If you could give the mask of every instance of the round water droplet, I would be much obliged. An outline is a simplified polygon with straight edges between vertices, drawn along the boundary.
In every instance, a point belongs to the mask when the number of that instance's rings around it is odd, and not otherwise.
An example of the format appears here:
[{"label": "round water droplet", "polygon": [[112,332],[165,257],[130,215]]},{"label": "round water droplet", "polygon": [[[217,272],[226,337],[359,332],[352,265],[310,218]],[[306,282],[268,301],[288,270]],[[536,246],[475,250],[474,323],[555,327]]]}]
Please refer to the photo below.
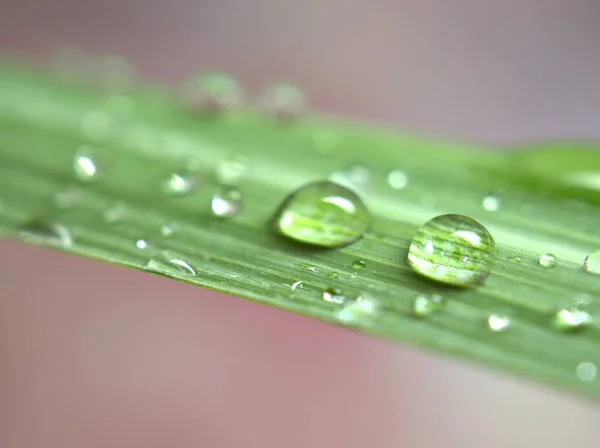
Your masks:
[{"label": "round water droplet", "polygon": [[579,380],[585,382],[590,382],[596,379],[597,373],[597,369],[596,365],[588,361],[579,363],[576,369],[576,374]]},{"label": "round water droplet", "polygon": [[363,260],[358,259],[354,261],[353,261],[351,265],[353,269],[357,270],[361,270],[366,268],[367,267],[367,263]]},{"label": "round water droplet", "polygon": [[539,265],[546,268],[551,268],[555,266],[556,266],[557,261],[555,256],[554,255],[549,253],[541,254],[538,260]]},{"label": "round water droplet", "polygon": [[503,314],[491,314],[487,320],[487,324],[490,330],[496,332],[503,332],[509,329],[512,323],[510,316]]},{"label": "round water droplet", "polygon": [[137,239],[135,242],[136,249],[137,248],[141,250],[146,250],[150,248],[151,246],[150,242],[146,239]]},{"label": "round water droplet", "polygon": [[186,100],[192,107],[201,111],[213,113],[238,107],[242,103],[243,97],[242,89],[236,79],[229,75],[222,73],[206,73],[199,76],[196,76],[186,83],[185,90]]},{"label": "round water droplet", "polygon": [[379,304],[375,299],[361,296],[356,300],[345,304],[342,309],[338,311],[337,316],[341,322],[347,325],[362,325],[367,324],[374,320],[377,316],[379,311]]},{"label": "round water droplet", "polygon": [[511,261],[513,263],[518,264],[522,263],[522,261],[520,257],[512,257],[508,260]]},{"label": "round water droplet", "polygon": [[491,195],[489,195],[484,197],[482,203],[485,210],[490,211],[495,211],[499,210],[500,206],[500,200],[497,196]]},{"label": "round water droplet", "polygon": [[367,193],[371,184],[372,173],[368,168],[358,165],[352,165],[334,172],[329,177],[330,181],[361,194]]},{"label": "round water droplet", "polygon": [[572,307],[562,308],[556,311],[553,318],[553,324],[555,328],[561,331],[571,331],[584,328],[590,325],[593,320],[591,315],[586,311],[573,305]]},{"label": "round water droplet", "polygon": [[240,211],[242,207],[242,197],[241,193],[238,189],[230,187],[222,188],[215,193],[211,201],[211,210],[214,216],[222,218],[230,218],[236,216]]},{"label": "round water droplet", "polygon": [[128,208],[126,204],[119,202],[104,210],[102,214],[104,221],[110,224],[113,224],[121,221],[126,218],[128,212]]},{"label": "round water droplet", "polygon": [[366,207],[360,198],[353,192],[332,182],[323,181],[309,184],[292,193],[284,202],[276,214],[274,222],[275,230],[282,235],[296,241],[303,243],[321,247],[333,248],[347,245],[359,239],[369,227],[371,222],[371,217]]},{"label": "round water droplet", "polygon": [[415,298],[413,302],[413,314],[417,317],[427,317],[432,315],[443,309],[445,307],[446,303],[445,299],[441,296],[436,294],[428,295],[430,294],[418,294]]},{"label": "round water droplet", "polygon": [[168,237],[179,231],[179,225],[175,222],[170,222],[163,224],[161,227],[160,232],[163,237]]},{"label": "round water droplet", "polygon": [[85,145],[78,148],[75,153],[73,163],[74,172],[77,178],[82,181],[92,181],[100,179],[105,173],[108,167],[108,152],[102,148],[98,148]]},{"label": "round water droplet", "polygon": [[59,246],[65,248],[73,247],[73,238],[72,234],[68,228],[61,224],[41,219],[35,219],[23,225],[19,232],[20,239],[33,244],[55,246]]},{"label": "round water droplet", "polygon": [[337,304],[341,304],[345,302],[346,298],[341,290],[337,288],[327,288],[322,295],[323,300],[333,303]]},{"label": "round water droplet", "polygon": [[397,190],[405,188],[408,184],[409,179],[405,172],[399,169],[395,169],[388,174],[387,179],[388,183],[392,188]]},{"label": "round water droplet", "polygon": [[79,204],[83,197],[83,191],[79,188],[75,186],[70,186],[56,193],[53,198],[55,204],[57,208],[62,209],[68,209],[73,207]]},{"label": "round water droplet", "polygon": [[426,222],[418,231],[411,243],[408,255],[408,261],[413,270],[426,277],[444,283],[464,287],[472,287],[482,284],[491,271],[495,258],[495,243],[491,235],[485,227],[473,219],[462,215],[450,214],[438,216]]},{"label": "round water droplet", "polygon": [[334,279],[338,278],[338,274],[335,272],[330,272],[328,275],[328,276],[330,279]]},{"label": "round water droplet", "polygon": [[305,111],[306,107],[306,98],[302,90],[293,84],[285,83],[280,83],[267,88],[259,99],[259,107],[263,109],[270,114],[280,119],[288,119],[297,117]]},{"label": "round water droplet", "polygon": [[243,179],[246,173],[248,162],[246,158],[239,156],[238,157],[227,159],[220,163],[217,169],[216,176],[219,183],[226,186],[234,186],[239,184]]},{"label": "round water droplet", "polygon": [[185,167],[179,171],[171,173],[163,182],[162,189],[165,194],[176,196],[181,196],[189,194],[195,190],[201,184],[201,174],[199,171]]},{"label": "round water droplet", "polygon": [[592,274],[600,275],[600,250],[593,252],[587,256],[584,262],[584,270]]},{"label": "round water droplet", "polygon": [[180,277],[182,274],[186,276],[195,276],[196,274],[195,270],[189,263],[185,261],[177,254],[171,251],[162,251],[149,260],[146,266],[146,270],[170,276]]}]

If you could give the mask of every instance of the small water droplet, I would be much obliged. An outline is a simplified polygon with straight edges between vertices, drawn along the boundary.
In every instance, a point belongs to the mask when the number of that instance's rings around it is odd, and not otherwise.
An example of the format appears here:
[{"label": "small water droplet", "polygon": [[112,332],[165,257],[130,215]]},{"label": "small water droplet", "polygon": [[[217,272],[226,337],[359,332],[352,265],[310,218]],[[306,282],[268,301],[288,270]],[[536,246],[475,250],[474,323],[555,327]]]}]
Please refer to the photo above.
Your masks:
[{"label": "small water droplet", "polygon": [[596,379],[597,371],[597,367],[592,363],[588,361],[579,363],[576,369],[576,374],[579,380],[583,382],[590,382]]},{"label": "small water droplet", "polygon": [[423,294],[421,293],[416,296],[413,302],[413,314],[417,317],[423,318],[424,317],[428,317],[438,312],[444,308],[446,304],[445,300],[442,296],[435,294]]},{"label": "small water droplet", "polygon": [[214,216],[221,218],[231,218],[237,215],[240,211],[242,207],[242,197],[241,193],[238,189],[230,187],[226,187],[218,190],[213,196],[211,202],[211,210]]},{"label": "small water droplet", "polygon": [[557,262],[555,255],[549,253],[545,253],[541,255],[540,254],[538,261],[539,265],[545,268],[551,268],[556,266]]},{"label": "small water droplet", "polygon": [[188,103],[194,108],[203,112],[214,113],[238,107],[243,102],[243,92],[241,87],[236,79],[228,74],[214,72],[212,73],[205,73],[194,77],[186,83],[184,94]]},{"label": "small water droplet", "polygon": [[341,322],[347,325],[355,325],[366,324],[372,321],[377,317],[379,310],[379,304],[374,298],[360,296],[357,300],[345,304],[342,309],[338,311],[337,316]]},{"label": "small water droplet", "polygon": [[332,153],[336,150],[339,145],[339,138],[337,134],[329,130],[321,130],[314,133],[312,137],[315,150],[319,153],[323,155],[328,155]]},{"label": "small water droplet", "polygon": [[322,247],[333,248],[347,245],[359,239],[369,227],[371,222],[371,217],[366,207],[362,201],[354,192],[332,182],[323,181],[305,185],[288,196],[277,212],[274,221],[276,231],[282,235],[298,242]]},{"label": "small water droplet", "polygon": [[126,217],[128,213],[128,209],[127,205],[121,202],[117,202],[105,210],[102,215],[105,222],[109,224],[114,224],[121,221]]},{"label": "small water droplet", "polygon": [[485,210],[490,211],[495,211],[499,210],[501,202],[499,198],[499,197],[493,195],[489,195],[484,197],[482,203]]},{"label": "small water droplet", "polygon": [[179,170],[170,174],[162,183],[162,189],[165,194],[176,196],[181,196],[189,194],[201,184],[201,172],[194,167],[186,166]]},{"label": "small water droplet", "polygon": [[168,237],[179,231],[179,225],[175,222],[170,222],[163,224],[161,227],[160,232],[163,237]]},{"label": "small water droplet", "polygon": [[196,274],[195,270],[189,263],[185,261],[177,254],[171,251],[162,251],[150,259],[146,265],[146,270],[154,272],[178,277],[182,274],[188,276],[195,276]]},{"label": "small water droplet", "polygon": [[511,327],[512,323],[511,317],[506,314],[491,314],[487,320],[487,324],[490,330],[494,332],[503,332],[507,330]]},{"label": "small water droplet", "polygon": [[224,160],[218,166],[216,173],[217,180],[221,185],[230,186],[238,185],[243,179],[246,173],[248,162],[246,158],[239,156]]},{"label": "small water droplet", "polygon": [[589,254],[585,259],[583,267],[585,271],[596,275],[600,275],[600,249]]},{"label": "small water droplet", "polygon": [[76,151],[74,156],[73,165],[74,172],[77,178],[82,181],[92,181],[100,179],[104,175],[106,170],[107,170],[109,157],[107,151],[102,148],[98,148],[85,145],[79,147]]},{"label": "small water droplet", "polygon": [[563,308],[556,311],[553,318],[553,324],[555,328],[561,331],[571,331],[584,328],[590,325],[593,320],[591,315],[587,311],[575,306]]},{"label": "small water droplet", "polygon": [[149,241],[145,239],[137,239],[135,242],[136,249],[137,248],[141,250],[146,250],[150,248],[151,246]]},{"label": "small water droplet", "polygon": [[303,287],[303,281],[295,281],[291,286],[291,290],[294,291],[297,289],[302,289]]},{"label": "small water droplet", "polygon": [[298,117],[306,110],[306,98],[301,89],[294,85],[289,83],[281,83],[268,87],[260,97],[258,102],[260,107],[271,115],[280,119],[289,119]]},{"label": "small water droplet", "polygon": [[22,226],[19,232],[20,238],[25,241],[34,244],[54,246],[59,246],[65,248],[73,247],[73,238],[72,234],[68,228],[61,224],[41,219],[35,219]]},{"label": "small water droplet", "polygon": [[520,257],[512,257],[508,259],[510,260],[508,261],[511,261],[513,263],[518,264],[522,263],[522,261]]},{"label": "small water droplet", "polygon": [[364,260],[358,259],[354,261],[353,261],[351,265],[352,268],[356,270],[361,270],[366,268],[367,267],[367,263]]},{"label": "small water droplet", "polygon": [[328,275],[328,276],[330,279],[334,279],[338,278],[338,274],[335,272],[330,272]]},{"label": "small water droplet", "polygon": [[356,192],[359,194],[366,194],[370,188],[372,176],[371,171],[366,167],[358,165],[352,165],[334,172],[329,176],[329,180],[339,185],[343,186]]},{"label": "small water droplet", "polygon": [[56,193],[53,198],[55,204],[57,208],[62,209],[68,209],[73,207],[79,204],[83,198],[83,191],[78,187],[74,186],[70,186]]},{"label": "small water droplet", "polygon": [[492,269],[496,254],[494,239],[485,227],[473,219],[462,215],[451,214],[438,216],[426,222],[418,231],[411,243],[408,255],[408,262],[414,271],[430,279],[455,286],[470,287],[481,285]]},{"label": "small water droplet", "polygon": [[346,298],[341,290],[337,288],[327,288],[322,295],[323,300],[333,303],[337,304],[341,304],[345,302]]},{"label": "small water droplet", "polygon": [[399,169],[395,169],[388,174],[387,179],[388,183],[392,188],[397,190],[405,188],[408,184],[409,179],[405,172]]}]

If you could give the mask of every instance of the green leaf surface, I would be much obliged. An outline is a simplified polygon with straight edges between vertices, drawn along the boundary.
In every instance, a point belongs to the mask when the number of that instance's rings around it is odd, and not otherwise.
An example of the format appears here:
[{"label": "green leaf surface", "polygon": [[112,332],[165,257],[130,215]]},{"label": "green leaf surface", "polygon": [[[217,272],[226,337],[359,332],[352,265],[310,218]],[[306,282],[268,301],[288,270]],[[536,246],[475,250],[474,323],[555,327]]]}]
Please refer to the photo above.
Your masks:
[{"label": "green leaf surface", "polygon": [[[284,123],[250,108],[221,115],[203,116],[189,109],[180,98],[164,89],[136,86],[122,93],[78,84],[4,62],[0,67],[0,224],[3,235],[51,246],[67,252],[159,274],[354,329],[376,337],[463,358],[593,397],[600,397],[600,381],[593,374],[593,366],[600,366],[600,326],[595,322],[577,332],[558,331],[552,324],[555,310],[571,306],[585,295],[589,312],[595,314],[600,278],[582,269],[585,256],[600,248],[598,192],[594,180],[600,172],[600,159],[593,145],[579,145],[572,153],[568,142],[517,152],[500,152],[426,139],[328,117],[308,116]],[[295,244],[273,233],[272,218],[288,195],[308,183],[323,180],[352,165],[367,168],[371,176],[369,187],[361,196],[372,215],[372,224],[362,239],[343,248],[326,250]],[[467,289],[448,287],[416,275],[407,263],[408,248],[418,228],[430,218],[445,213],[462,214],[480,221],[496,240],[497,260],[483,287]],[[213,215],[210,200],[222,189],[219,173],[233,161],[246,167],[239,185],[242,209],[227,220]],[[165,193],[165,182],[173,173],[181,173],[192,160],[201,173],[187,195]],[[74,168],[74,157],[82,145],[103,158],[92,181],[83,181]],[[419,319],[414,314],[414,300],[424,294],[441,295],[446,306]],[[389,172],[400,169],[408,178],[406,186],[396,190],[388,183]],[[504,332],[492,331],[488,321],[493,316],[509,316],[511,324]],[[555,254],[556,266],[544,269],[537,261],[542,253]],[[498,210],[482,206],[487,195],[496,195]],[[356,307],[358,296],[366,306]]]}]

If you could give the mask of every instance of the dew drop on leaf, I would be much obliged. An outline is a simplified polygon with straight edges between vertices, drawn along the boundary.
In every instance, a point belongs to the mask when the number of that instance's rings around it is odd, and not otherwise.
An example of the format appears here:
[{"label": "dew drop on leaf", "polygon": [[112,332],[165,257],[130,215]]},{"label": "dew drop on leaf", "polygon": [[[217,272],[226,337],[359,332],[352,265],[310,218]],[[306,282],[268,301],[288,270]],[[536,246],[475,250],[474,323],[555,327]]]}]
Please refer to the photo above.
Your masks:
[{"label": "dew drop on leaf", "polygon": [[279,234],[298,242],[320,247],[333,248],[345,246],[361,238],[370,225],[371,221],[371,216],[361,199],[352,191],[336,183],[325,181],[321,181],[306,185],[297,190],[287,197],[276,213],[274,220],[274,228]]},{"label": "dew drop on leaf", "polygon": [[487,325],[490,330],[494,332],[503,332],[508,330],[512,326],[512,321],[510,317],[506,314],[496,313],[498,314],[492,314],[488,317],[487,321]]},{"label": "dew drop on leaf", "polygon": [[176,196],[183,196],[191,193],[201,184],[201,174],[198,170],[185,167],[180,170],[169,174],[162,184],[162,189],[165,194]]},{"label": "dew drop on leaf", "polygon": [[488,195],[483,198],[482,204],[485,210],[490,211],[496,211],[500,209],[500,199],[496,196],[492,195]]},{"label": "dew drop on leaf", "polygon": [[160,227],[160,232],[163,237],[167,237],[171,236],[176,233],[179,229],[179,225],[175,222],[168,222],[164,224]]},{"label": "dew drop on leaf", "polygon": [[590,313],[576,306],[572,306],[559,309],[555,313],[552,321],[554,328],[560,331],[572,331],[585,328],[592,323],[593,319]]},{"label": "dew drop on leaf", "polygon": [[405,188],[408,184],[409,179],[405,172],[399,169],[396,169],[388,173],[387,180],[388,184],[394,189],[399,190]]},{"label": "dew drop on leaf", "polygon": [[545,253],[541,255],[540,254],[538,261],[539,265],[545,268],[551,268],[556,266],[557,261],[555,255],[549,253]]},{"label": "dew drop on leaf", "polygon": [[303,281],[299,281],[301,280],[294,282],[291,286],[291,290],[294,291],[297,289],[302,289],[303,287]]},{"label": "dew drop on leaf", "polygon": [[422,318],[428,317],[438,312],[443,309],[446,305],[446,301],[441,295],[435,294],[428,294],[420,293],[414,298],[412,308],[414,316]]},{"label": "dew drop on leaf", "polygon": [[328,276],[330,279],[334,279],[338,278],[338,274],[335,272],[330,272],[328,275]]},{"label": "dew drop on leaf", "polygon": [[200,111],[210,113],[214,113],[235,108],[241,105],[243,98],[243,92],[241,87],[237,80],[229,74],[213,72],[194,76],[184,85],[184,94],[187,102],[193,108]]},{"label": "dew drop on leaf", "polygon": [[140,238],[135,241],[135,245],[137,249],[144,250],[146,250],[150,248],[151,246],[150,242],[146,239],[144,239]]},{"label": "dew drop on leaf", "polygon": [[24,224],[19,230],[19,236],[22,240],[33,244],[54,246],[58,246],[64,248],[69,248],[73,246],[73,237],[71,231],[64,225],[54,222],[41,219],[35,219]]},{"label": "dew drop on leaf", "polygon": [[109,159],[108,153],[104,148],[94,147],[87,145],[83,145],[76,149],[73,161],[74,174],[79,180],[88,182],[97,180],[103,177],[108,169]]},{"label": "dew drop on leaf", "polygon": [[289,83],[278,83],[267,88],[259,98],[257,105],[271,115],[279,119],[290,119],[298,117],[306,111],[306,96],[299,87]]},{"label": "dew drop on leaf", "polygon": [[586,257],[583,266],[585,271],[596,275],[600,275],[600,250],[591,253]]},{"label": "dew drop on leaf", "polygon": [[494,239],[485,227],[473,219],[463,215],[450,214],[438,216],[428,221],[418,230],[409,247],[408,262],[415,272],[430,279],[455,286],[470,287],[481,285],[492,270],[496,255]]},{"label": "dew drop on leaf", "polygon": [[583,382],[589,382],[594,381],[597,375],[597,369],[596,365],[589,361],[585,361],[578,364],[576,368],[576,375],[579,380]]},{"label": "dew drop on leaf", "polygon": [[356,300],[347,303],[338,311],[337,316],[338,320],[343,323],[350,326],[363,325],[367,324],[374,320],[377,316],[379,311],[379,304],[375,299],[361,296]]},{"label": "dew drop on leaf", "polygon": [[149,260],[145,267],[146,270],[170,276],[180,277],[182,274],[186,276],[195,276],[196,272],[190,264],[182,259],[179,255],[171,251],[161,251]]},{"label": "dew drop on leaf", "polygon": [[367,267],[367,263],[363,260],[359,259],[352,261],[351,267],[356,270],[362,270],[366,268]]},{"label": "dew drop on leaf", "polygon": [[342,304],[345,302],[346,298],[344,294],[341,289],[335,288],[327,288],[322,294],[322,298],[326,301],[332,303],[338,304]]},{"label": "dew drop on leaf", "polygon": [[221,187],[213,196],[211,202],[211,211],[214,216],[222,218],[231,218],[237,215],[241,211],[242,205],[242,194],[237,188],[229,187]]}]

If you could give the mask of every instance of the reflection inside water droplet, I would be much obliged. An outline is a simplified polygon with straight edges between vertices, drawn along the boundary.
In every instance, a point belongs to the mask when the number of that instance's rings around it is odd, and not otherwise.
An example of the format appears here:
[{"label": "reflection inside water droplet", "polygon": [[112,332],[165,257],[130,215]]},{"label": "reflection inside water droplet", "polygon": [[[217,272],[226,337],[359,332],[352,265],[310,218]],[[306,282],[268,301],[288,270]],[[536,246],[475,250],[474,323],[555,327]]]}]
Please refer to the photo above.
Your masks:
[{"label": "reflection inside water droplet", "polygon": [[584,263],[584,270],[591,274],[600,275],[600,249],[591,253],[585,258]]},{"label": "reflection inside water droplet", "polygon": [[162,251],[150,259],[146,265],[146,269],[149,271],[177,277],[181,276],[181,274],[195,276],[196,272],[190,264],[182,259],[179,255],[171,251]]},{"label": "reflection inside water droplet", "polygon": [[242,207],[242,197],[241,193],[238,189],[230,187],[226,187],[218,190],[213,196],[211,202],[211,210],[214,216],[222,218],[230,218],[236,216],[240,211]]},{"label": "reflection inside water droplet", "polygon": [[108,154],[106,150],[89,146],[81,146],[76,151],[74,156],[73,165],[74,172],[77,178],[82,181],[89,181],[96,180],[102,177],[108,166]]},{"label": "reflection inside water droplet", "polygon": [[592,316],[586,311],[576,306],[570,306],[572,307],[563,308],[556,311],[553,318],[553,325],[557,330],[564,331],[571,331],[581,329],[589,326],[592,322]]},{"label": "reflection inside water droplet", "polygon": [[346,299],[343,293],[340,289],[336,288],[328,288],[323,292],[322,296],[323,300],[324,300],[331,303],[340,304],[344,303],[345,299]]},{"label": "reflection inside water droplet", "polygon": [[551,268],[555,266],[556,266],[557,262],[556,258],[553,254],[547,253],[543,253],[545,254],[540,255],[538,261],[539,265],[546,268]]},{"label": "reflection inside water droplet", "polygon": [[487,318],[487,323],[490,330],[496,332],[503,332],[509,329],[512,324],[510,316],[506,314],[492,314]]}]

